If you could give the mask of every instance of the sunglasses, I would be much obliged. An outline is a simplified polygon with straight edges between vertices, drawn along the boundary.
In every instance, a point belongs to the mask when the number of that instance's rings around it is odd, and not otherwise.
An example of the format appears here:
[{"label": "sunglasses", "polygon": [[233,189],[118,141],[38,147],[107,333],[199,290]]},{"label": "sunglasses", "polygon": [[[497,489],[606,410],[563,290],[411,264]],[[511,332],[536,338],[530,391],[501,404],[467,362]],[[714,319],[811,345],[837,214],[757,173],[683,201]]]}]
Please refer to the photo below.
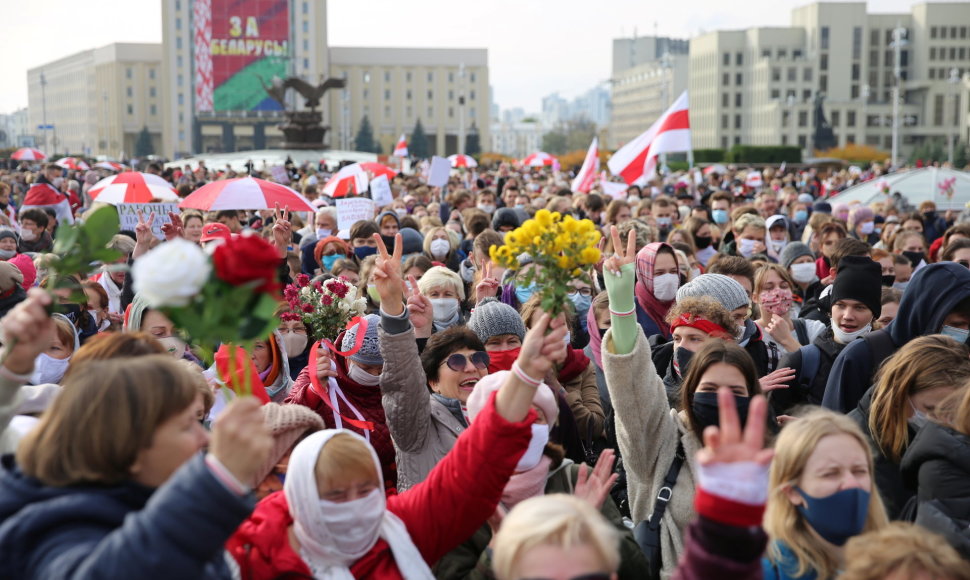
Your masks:
[{"label": "sunglasses", "polygon": [[456,353],[449,356],[443,364],[447,364],[450,369],[456,372],[460,372],[464,371],[470,359],[476,369],[481,370],[486,370],[491,360],[485,351],[476,351],[468,357],[460,353]]}]

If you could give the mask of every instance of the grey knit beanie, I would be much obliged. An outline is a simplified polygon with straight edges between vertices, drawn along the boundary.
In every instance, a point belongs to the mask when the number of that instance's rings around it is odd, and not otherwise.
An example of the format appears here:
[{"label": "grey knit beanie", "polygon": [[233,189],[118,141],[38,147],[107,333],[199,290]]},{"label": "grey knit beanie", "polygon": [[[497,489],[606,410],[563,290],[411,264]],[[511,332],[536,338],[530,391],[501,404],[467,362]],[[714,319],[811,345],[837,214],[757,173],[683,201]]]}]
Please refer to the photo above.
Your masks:
[{"label": "grey knit beanie", "polygon": [[679,287],[676,296],[677,303],[688,297],[710,297],[725,306],[728,311],[742,307],[749,307],[749,299],[743,287],[731,277],[719,274],[704,274]]},{"label": "grey knit beanie", "polygon": [[787,270],[795,260],[802,256],[809,256],[814,260],[815,256],[807,244],[799,242],[791,242],[785,246],[779,256],[779,263]]},{"label": "grey knit beanie", "polygon": [[[361,347],[358,352],[348,357],[351,360],[364,365],[382,365],[384,362],[379,348],[378,327],[380,320],[380,316],[376,314],[371,314],[362,318],[367,322],[367,327]],[[345,351],[350,350],[354,346],[360,325],[358,324],[347,330],[344,335],[341,345],[341,350]]]},{"label": "grey knit beanie", "polygon": [[500,335],[513,334],[524,340],[526,329],[520,314],[512,307],[493,298],[482,300],[475,308],[468,322],[468,326],[480,339],[484,343],[491,337]]}]

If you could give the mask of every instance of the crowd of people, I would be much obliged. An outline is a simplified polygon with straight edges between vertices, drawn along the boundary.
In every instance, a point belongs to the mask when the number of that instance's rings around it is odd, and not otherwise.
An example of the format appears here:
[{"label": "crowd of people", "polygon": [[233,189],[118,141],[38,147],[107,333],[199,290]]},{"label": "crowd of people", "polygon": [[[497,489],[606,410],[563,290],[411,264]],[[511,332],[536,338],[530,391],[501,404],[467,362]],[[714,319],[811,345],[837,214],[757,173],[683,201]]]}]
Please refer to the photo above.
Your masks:
[{"label": "crowd of people", "polygon": [[[764,186],[747,188],[744,168],[674,174],[616,192],[573,192],[565,172],[503,164],[454,172],[447,186],[429,187],[420,171],[392,179],[393,202],[342,230],[333,198],[319,193],[328,175],[322,166],[285,166],[289,183],[317,209],[310,214],[277,209],[171,213],[159,239],[145,215],[107,244],[122,258],[51,289],[60,229],[101,205],[87,192],[106,173],[24,165],[0,173],[0,549],[0,578],[468,578],[586,580],[659,578],[896,579],[970,580],[970,217],[925,202],[915,209],[899,194],[870,205],[838,203],[830,198],[852,184],[880,178],[885,168],[763,170]],[[249,357],[258,397],[238,395],[207,355],[136,282],[154,249],[181,239],[210,250],[238,236],[262,236],[278,251],[278,328],[255,342]],[[505,238],[542,209],[592,222],[602,235],[600,262],[570,282],[563,314],[544,311],[535,256],[519,255],[514,269],[492,259]],[[318,312],[302,301],[333,280],[360,305],[361,315],[337,333],[322,332]],[[244,176],[227,168],[146,166],[185,197],[209,181]]]}]

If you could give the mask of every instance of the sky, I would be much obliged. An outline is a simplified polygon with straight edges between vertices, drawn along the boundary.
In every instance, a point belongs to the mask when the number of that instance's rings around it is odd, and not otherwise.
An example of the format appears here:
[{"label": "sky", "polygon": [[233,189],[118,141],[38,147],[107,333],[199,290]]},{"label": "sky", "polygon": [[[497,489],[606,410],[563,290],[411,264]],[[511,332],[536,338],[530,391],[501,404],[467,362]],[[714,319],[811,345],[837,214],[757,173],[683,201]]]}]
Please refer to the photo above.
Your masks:
[{"label": "sky", "polygon": [[[720,0],[682,0],[678,2],[650,2],[643,0],[493,0],[480,2],[433,0],[329,0],[328,5],[330,46],[371,46],[488,48],[493,101],[505,109],[522,106],[527,112],[539,111],[542,97],[557,91],[569,99],[610,78],[612,38],[653,35],[687,38],[718,29],[738,29],[756,26],[784,26],[789,24],[791,9],[808,3],[804,0],[746,0],[737,3]],[[157,0],[93,0],[79,4],[76,0],[32,0],[25,8],[6,12],[0,22],[3,56],[0,61],[0,113],[9,113],[27,104],[26,70],[78,52],[117,42],[161,42],[161,2]],[[909,12],[914,0],[871,0],[867,10],[882,13]]]}]

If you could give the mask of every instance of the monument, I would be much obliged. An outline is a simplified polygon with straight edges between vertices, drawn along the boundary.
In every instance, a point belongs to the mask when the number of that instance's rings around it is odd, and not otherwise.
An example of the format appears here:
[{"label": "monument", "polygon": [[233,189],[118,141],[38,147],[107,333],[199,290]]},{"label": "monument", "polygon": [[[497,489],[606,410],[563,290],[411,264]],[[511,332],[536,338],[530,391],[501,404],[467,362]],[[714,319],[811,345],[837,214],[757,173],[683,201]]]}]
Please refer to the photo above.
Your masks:
[{"label": "monument", "polygon": [[[281,105],[286,121],[279,126],[286,139],[282,148],[311,150],[328,149],[329,145],[325,141],[325,136],[331,127],[322,125],[322,112],[317,110],[324,94],[331,89],[343,88],[346,82],[344,79],[330,78],[315,86],[297,77],[290,77],[284,80],[277,77],[269,85],[260,79],[266,93]],[[305,105],[310,110],[294,110],[287,107],[286,94],[289,89],[293,89],[305,99]]]},{"label": "monument", "polygon": [[816,151],[825,151],[834,147],[838,144],[832,128],[825,116],[823,104],[825,98],[824,94],[820,92],[816,92],[814,100],[814,127],[813,146]]}]

